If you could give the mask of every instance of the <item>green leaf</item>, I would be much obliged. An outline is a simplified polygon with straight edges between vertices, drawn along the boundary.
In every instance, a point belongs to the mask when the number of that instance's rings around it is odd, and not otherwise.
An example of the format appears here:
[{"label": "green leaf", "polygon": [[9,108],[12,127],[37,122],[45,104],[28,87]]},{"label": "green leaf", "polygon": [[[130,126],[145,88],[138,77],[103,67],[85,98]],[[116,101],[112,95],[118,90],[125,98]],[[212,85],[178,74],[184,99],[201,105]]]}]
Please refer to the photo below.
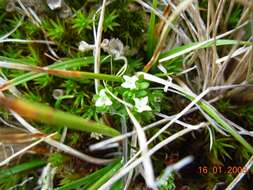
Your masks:
[{"label": "green leaf", "polygon": [[136,96],[140,98],[141,97],[143,97],[149,94],[144,90],[141,90],[136,92]]},{"label": "green leaf", "polygon": [[147,89],[149,87],[149,83],[147,82],[137,82],[137,87],[140,89]]},{"label": "green leaf", "polygon": [[55,167],[57,167],[63,165],[64,161],[66,161],[66,157],[62,154],[58,152],[56,152],[51,154],[50,154],[48,158],[48,162],[49,162]]},{"label": "green leaf", "polygon": [[12,176],[13,175],[17,174],[21,172],[25,171],[38,167],[42,166],[46,164],[46,162],[41,160],[33,160],[33,161],[20,164],[10,168],[6,169],[1,169],[0,172],[0,179]]}]

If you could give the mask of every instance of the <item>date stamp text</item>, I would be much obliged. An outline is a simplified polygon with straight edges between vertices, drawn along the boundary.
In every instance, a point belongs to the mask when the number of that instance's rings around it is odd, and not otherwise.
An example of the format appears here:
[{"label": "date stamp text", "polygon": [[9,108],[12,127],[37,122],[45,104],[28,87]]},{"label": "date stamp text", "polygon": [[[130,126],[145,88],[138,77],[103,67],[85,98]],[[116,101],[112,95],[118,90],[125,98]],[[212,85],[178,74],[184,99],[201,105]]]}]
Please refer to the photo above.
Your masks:
[{"label": "date stamp text", "polygon": [[247,173],[247,168],[243,166],[224,166],[218,165],[216,166],[210,166],[212,167],[204,166],[200,166],[197,168],[197,172],[200,174],[204,174],[204,175],[209,173],[216,174],[232,174]]}]

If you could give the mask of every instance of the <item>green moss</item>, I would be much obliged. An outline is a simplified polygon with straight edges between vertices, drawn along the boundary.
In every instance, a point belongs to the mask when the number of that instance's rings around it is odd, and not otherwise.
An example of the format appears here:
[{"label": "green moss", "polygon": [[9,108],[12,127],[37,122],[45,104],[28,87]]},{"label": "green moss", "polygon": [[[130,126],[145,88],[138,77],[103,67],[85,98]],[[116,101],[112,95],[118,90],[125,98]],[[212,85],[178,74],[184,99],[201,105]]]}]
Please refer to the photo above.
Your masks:
[{"label": "green moss", "polygon": [[114,11],[117,16],[115,20],[118,25],[114,30],[113,32],[108,33],[108,35],[116,37],[122,40],[125,45],[128,45],[132,47],[139,47],[140,43],[144,44],[143,39],[144,41],[143,35],[146,30],[147,26],[146,19],[145,21],[146,15],[146,14],[144,10],[136,4],[132,3],[132,1],[120,0],[122,1],[116,1],[114,2],[109,6],[107,11],[110,12]]}]

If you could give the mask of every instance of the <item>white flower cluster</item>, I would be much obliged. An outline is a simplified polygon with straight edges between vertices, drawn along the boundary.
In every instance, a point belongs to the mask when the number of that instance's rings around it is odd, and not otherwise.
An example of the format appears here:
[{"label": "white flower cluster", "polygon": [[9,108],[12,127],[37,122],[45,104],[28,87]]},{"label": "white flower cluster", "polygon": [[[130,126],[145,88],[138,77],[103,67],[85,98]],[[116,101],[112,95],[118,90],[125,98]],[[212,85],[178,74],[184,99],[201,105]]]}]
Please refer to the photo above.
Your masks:
[{"label": "white flower cluster", "polygon": [[[135,105],[136,111],[140,113],[144,111],[149,111],[153,110],[151,108],[148,104],[148,97],[146,96],[142,98],[134,98]],[[101,89],[99,93],[99,97],[96,101],[95,106],[98,107],[104,106],[108,106],[112,105],[112,101],[110,99],[106,94],[106,90],[105,89]],[[136,82],[138,79],[138,77],[136,76],[129,77],[131,76],[124,75],[123,77],[125,81],[120,85],[124,88],[126,88],[132,90],[137,88],[136,86]]]}]

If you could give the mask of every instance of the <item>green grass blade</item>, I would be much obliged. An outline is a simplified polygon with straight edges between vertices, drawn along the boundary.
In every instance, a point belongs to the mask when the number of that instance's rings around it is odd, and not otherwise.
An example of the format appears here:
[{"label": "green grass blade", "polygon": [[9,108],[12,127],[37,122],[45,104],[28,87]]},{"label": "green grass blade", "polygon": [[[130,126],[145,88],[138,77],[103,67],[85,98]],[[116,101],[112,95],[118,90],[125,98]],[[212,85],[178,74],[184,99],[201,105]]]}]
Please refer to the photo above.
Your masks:
[{"label": "green grass blade", "polygon": [[[92,56],[88,57],[87,57],[71,59],[55,62],[54,64],[48,66],[49,69],[68,69],[81,66],[86,66],[93,63],[94,61],[94,57]],[[38,73],[31,72],[24,74],[17,77],[8,81],[8,87],[11,87],[16,86],[34,79],[40,77],[47,75],[47,73]],[[0,57],[0,60],[3,61],[8,61],[14,63],[16,63],[27,64],[21,61],[17,61],[17,60],[4,57]]]},{"label": "green grass blade", "polygon": [[24,171],[32,169],[38,167],[42,166],[46,164],[46,162],[41,160],[33,160],[33,161],[20,164],[10,168],[6,169],[1,169],[0,172],[0,179],[12,176],[13,175],[17,174]]},{"label": "green grass blade", "polygon": [[119,190],[123,189],[123,179],[121,179],[119,180],[113,184],[111,188],[109,189],[112,190]]},{"label": "green grass blade", "polygon": [[[203,101],[199,101],[197,104],[213,119],[224,129],[233,137],[247,149],[247,151],[253,154],[253,147],[233,128],[225,121],[219,115],[213,107],[207,103]],[[188,99],[192,101],[195,99],[193,96],[187,94],[187,95],[183,92]]]},{"label": "green grass blade", "polygon": [[[160,54],[160,55],[159,59],[167,57],[177,53],[178,54],[176,57],[172,57],[175,58],[179,56],[184,55],[186,53],[190,53],[185,50],[190,49],[195,46],[197,46],[204,42],[195,42],[191,44],[188,44],[178,47],[172,49],[164,52]],[[238,44],[238,41],[236,40],[222,39],[214,41],[216,42],[216,46],[234,45]],[[194,50],[200,49],[207,48],[211,47],[214,43],[215,42],[209,42],[205,44],[200,46]],[[252,45],[252,43],[250,42],[244,41],[240,41],[239,44],[242,45]],[[180,53],[181,52],[183,53]]]},{"label": "green grass blade", "polygon": [[[122,77],[117,76],[113,75],[97,73],[88,72],[76,71],[78,72],[66,71],[61,72],[63,73],[58,72],[59,70],[56,72],[59,74],[55,74],[52,72],[48,71],[49,73],[60,77],[67,78],[78,79],[80,82],[80,80],[91,79],[97,79],[109,81],[119,82],[123,82],[123,81]],[[52,71],[54,71],[53,69]]]},{"label": "green grass blade", "polygon": [[116,161],[116,162],[109,165],[89,175],[79,179],[71,182],[71,183],[66,184],[61,187],[55,188],[55,190],[72,190],[77,189],[81,187],[85,189],[87,188],[98,181],[101,177],[107,174],[113,168],[119,163],[120,163],[120,161]]},{"label": "green grass blade", "polygon": [[95,132],[103,135],[110,136],[115,136],[120,135],[118,131],[106,125],[84,119],[78,116],[65,112],[57,110],[43,104],[36,103],[18,99],[16,98],[10,98],[0,97],[0,104],[8,108],[29,119],[42,122],[44,123],[51,124],[63,127],[67,126],[68,128],[85,132]]},{"label": "green grass blade", "polygon": [[[149,25],[148,29],[147,46],[147,52],[148,58],[149,60],[152,56],[153,52],[155,48],[155,41],[156,43],[155,34],[155,26],[156,16],[153,11],[151,13]],[[153,0],[153,5],[152,5],[155,10],[157,7],[158,0],[157,2],[157,0]]]},{"label": "green grass blade", "polygon": [[240,134],[225,121],[223,120],[211,106],[209,106],[203,102],[199,102],[200,107],[210,116],[219,124],[232,136],[246,148],[249,153],[253,154],[253,148]]},{"label": "green grass blade", "polygon": [[88,188],[87,189],[85,188],[86,189],[83,188],[82,190],[96,190],[101,186],[107,181],[119,170],[122,165],[122,162],[121,161],[117,162],[113,167],[112,166],[108,172],[107,172],[92,185]]}]

